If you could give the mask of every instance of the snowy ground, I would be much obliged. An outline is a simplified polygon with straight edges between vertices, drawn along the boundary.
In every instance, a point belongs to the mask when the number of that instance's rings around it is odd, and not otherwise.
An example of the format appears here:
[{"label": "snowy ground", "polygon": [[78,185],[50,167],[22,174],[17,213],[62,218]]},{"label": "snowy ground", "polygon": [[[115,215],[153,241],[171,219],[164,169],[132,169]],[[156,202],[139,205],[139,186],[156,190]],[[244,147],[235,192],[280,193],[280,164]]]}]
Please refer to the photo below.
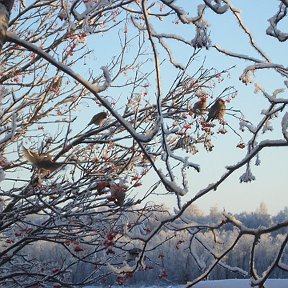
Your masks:
[{"label": "snowy ground", "polygon": [[[249,280],[232,279],[234,280],[229,280],[205,281],[198,284],[193,287],[197,288],[247,288],[251,288],[249,281]],[[270,279],[272,280],[267,280],[265,284],[265,287],[270,288],[288,288],[288,279]]]},{"label": "snowy ground", "polygon": [[[251,288],[250,283],[249,285],[249,280],[235,279],[230,279],[228,280],[209,280],[201,282],[194,286],[192,287],[195,288]],[[288,288],[288,279],[271,279],[266,281],[265,286],[267,288]],[[157,287],[166,288],[184,288],[185,286],[186,285],[182,285],[174,286],[176,285],[158,286],[154,285],[150,286],[140,285],[134,285],[132,286],[128,286],[126,287],[135,288],[159,288]],[[88,288],[100,288],[100,286],[88,286],[90,287],[85,287]],[[120,286],[115,286],[117,285],[111,287],[111,288],[122,287]]]}]

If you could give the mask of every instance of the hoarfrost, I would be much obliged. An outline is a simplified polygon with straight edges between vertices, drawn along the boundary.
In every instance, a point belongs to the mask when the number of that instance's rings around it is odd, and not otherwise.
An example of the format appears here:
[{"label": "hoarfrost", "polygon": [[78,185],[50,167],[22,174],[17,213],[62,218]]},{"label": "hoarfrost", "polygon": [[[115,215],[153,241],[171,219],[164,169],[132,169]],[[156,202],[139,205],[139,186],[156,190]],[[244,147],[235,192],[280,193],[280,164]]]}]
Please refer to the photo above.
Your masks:
[{"label": "hoarfrost", "polygon": [[206,20],[205,20],[203,16],[204,12],[204,5],[199,5],[198,8],[198,14],[199,20],[195,23],[196,29],[196,34],[194,38],[193,40],[192,38],[191,45],[195,48],[201,48],[205,47],[207,50],[211,46],[211,42],[209,33],[208,32],[208,24]]},{"label": "hoarfrost", "polygon": [[255,180],[256,179],[254,175],[252,173],[250,167],[247,167],[246,172],[239,177],[240,183],[244,182],[247,183]]}]

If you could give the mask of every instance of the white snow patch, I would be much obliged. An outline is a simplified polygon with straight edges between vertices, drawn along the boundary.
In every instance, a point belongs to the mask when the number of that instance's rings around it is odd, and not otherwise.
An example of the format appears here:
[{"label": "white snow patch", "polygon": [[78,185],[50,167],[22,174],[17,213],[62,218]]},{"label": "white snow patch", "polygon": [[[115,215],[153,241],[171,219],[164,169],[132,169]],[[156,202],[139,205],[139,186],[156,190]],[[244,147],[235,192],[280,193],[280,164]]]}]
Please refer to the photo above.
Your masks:
[{"label": "white snow patch", "polygon": [[[250,284],[250,280],[244,279],[231,279],[227,280],[209,280],[201,282],[193,286],[195,288],[232,288],[230,287],[237,288],[251,288]],[[288,286],[288,279],[270,279],[272,280],[267,280],[265,283],[267,288],[287,288]]]},{"label": "white snow patch", "polygon": [[[224,280],[211,280],[203,281],[193,286],[193,288],[247,288],[251,288],[250,284],[250,280],[246,279],[228,279]],[[265,283],[265,287],[270,288],[287,288],[288,286],[288,279],[268,279]],[[160,288],[158,287],[165,288],[183,288],[187,286],[185,285],[152,285],[148,286],[143,284],[138,284],[136,285],[127,286],[127,287],[136,288]],[[101,286],[87,286],[84,288],[99,288],[103,286]],[[117,285],[112,285],[114,286],[108,286],[112,288],[120,287]]]}]

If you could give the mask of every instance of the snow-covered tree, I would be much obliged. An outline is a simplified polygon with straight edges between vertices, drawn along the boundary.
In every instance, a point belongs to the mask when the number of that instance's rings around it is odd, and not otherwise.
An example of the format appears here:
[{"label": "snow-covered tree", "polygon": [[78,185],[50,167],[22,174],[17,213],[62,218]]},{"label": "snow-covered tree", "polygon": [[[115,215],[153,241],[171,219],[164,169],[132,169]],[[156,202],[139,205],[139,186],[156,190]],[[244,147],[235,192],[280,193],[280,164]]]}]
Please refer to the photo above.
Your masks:
[{"label": "snow-covered tree", "polygon": [[[223,183],[244,166],[245,172],[240,178],[240,182],[250,182],[256,180],[252,170],[261,163],[259,153],[262,149],[288,146],[287,78],[288,72],[285,63],[274,63],[257,43],[242,18],[241,12],[228,0],[204,0],[192,1],[158,0],[56,0],[15,1],[2,0],[0,4],[0,122],[0,234],[1,238],[0,259],[0,283],[6,287],[69,287],[99,283],[105,284],[110,276],[120,285],[130,280],[137,271],[148,272],[150,265],[159,267],[159,279],[166,279],[169,274],[166,262],[180,255],[190,255],[189,261],[181,262],[186,272],[174,280],[187,282],[189,287],[213,274],[219,268],[251,278],[252,284],[261,287],[276,267],[287,272],[287,235],[280,238],[273,259],[258,271],[255,260],[259,255],[261,241],[269,242],[269,235],[288,226],[287,218],[266,227],[249,228],[228,212],[211,211],[208,223],[200,223],[189,213],[198,201],[220,189]],[[222,141],[232,145],[239,157],[235,163],[225,167],[225,173],[212,183],[207,182],[200,190],[192,193],[191,179],[201,176],[201,155],[208,152],[211,156]],[[213,39],[213,30],[219,18],[228,16],[238,24],[240,33],[247,37],[242,51],[231,51]],[[276,1],[266,31],[273,41],[285,42],[288,37],[279,24],[286,16],[288,1]],[[232,106],[239,97],[236,86],[240,84],[251,90],[251,84],[262,97],[262,111],[253,110],[252,115],[259,114],[255,119],[245,116],[252,107],[250,101],[241,101],[241,110]],[[250,239],[249,267],[230,266],[225,262],[245,237]],[[276,77],[278,87],[267,87],[257,78],[263,71]],[[163,202],[172,197],[176,207],[174,211],[154,202]],[[174,251],[167,256],[160,253],[163,245],[167,244]],[[232,226],[233,237],[223,236],[223,228]],[[221,55],[228,62],[213,63],[212,59]],[[235,62],[243,64],[242,72],[234,68]],[[274,126],[276,135],[271,133]]]}]

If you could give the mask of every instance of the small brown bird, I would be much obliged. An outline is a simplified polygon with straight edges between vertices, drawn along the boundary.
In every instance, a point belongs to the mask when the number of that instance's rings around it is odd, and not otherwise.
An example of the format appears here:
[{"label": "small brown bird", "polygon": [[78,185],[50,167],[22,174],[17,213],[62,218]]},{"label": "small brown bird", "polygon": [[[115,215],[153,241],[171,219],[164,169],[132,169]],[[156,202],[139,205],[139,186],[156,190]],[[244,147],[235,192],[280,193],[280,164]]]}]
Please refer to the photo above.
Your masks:
[{"label": "small brown bird", "polygon": [[28,149],[23,146],[23,153],[26,159],[34,166],[39,169],[42,169],[47,171],[50,173],[51,173],[61,167],[65,163],[55,162],[52,160],[52,156],[48,154],[44,154],[40,155]]},{"label": "small brown bird", "polygon": [[101,112],[93,116],[88,125],[88,126],[94,124],[94,125],[98,125],[101,126],[106,118],[107,118],[108,114],[105,112]]},{"label": "small brown bird", "polygon": [[55,92],[53,93],[58,93],[60,89],[62,82],[62,78],[60,77],[58,77],[54,79],[50,87],[51,91]]},{"label": "small brown bird", "polygon": [[111,196],[113,199],[115,204],[119,206],[123,206],[124,202],[125,202],[126,192],[126,187],[119,184],[112,183],[110,186]]},{"label": "small brown bird", "polygon": [[206,96],[203,96],[199,98],[199,99],[194,105],[192,109],[193,113],[197,115],[202,115],[206,113],[207,100]]},{"label": "small brown bird", "polygon": [[222,99],[220,98],[216,100],[216,101],[212,106],[209,111],[208,116],[206,122],[212,121],[216,119],[223,120],[224,118],[226,106],[225,105],[225,101]]}]

